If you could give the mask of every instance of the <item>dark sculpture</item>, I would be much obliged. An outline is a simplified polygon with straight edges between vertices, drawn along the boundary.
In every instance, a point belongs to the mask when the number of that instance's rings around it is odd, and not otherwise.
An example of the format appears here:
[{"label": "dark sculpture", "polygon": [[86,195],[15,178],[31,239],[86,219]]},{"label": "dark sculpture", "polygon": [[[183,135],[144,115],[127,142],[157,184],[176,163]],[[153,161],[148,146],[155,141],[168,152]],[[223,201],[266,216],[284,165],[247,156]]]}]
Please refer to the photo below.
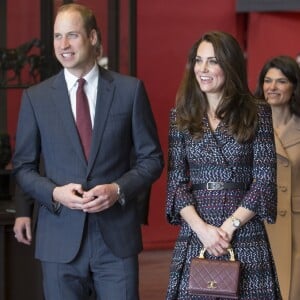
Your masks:
[{"label": "dark sculpture", "polygon": [[30,54],[32,55],[27,56],[27,62],[29,66],[29,74],[34,83],[36,83],[37,82],[39,77],[41,74],[41,70],[44,68],[45,64],[45,57],[40,55],[34,54]]},{"label": "dark sculpture", "polygon": [[[8,83],[14,82],[18,85],[22,85],[21,71],[27,64],[29,68],[29,74],[34,83],[37,81],[37,73],[41,65],[41,60],[39,55],[33,54],[29,54],[31,50],[35,47],[41,49],[42,45],[40,39],[35,38],[17,47],[12,49],[0,48],[0,85],[6,87]],[[13,71],[13,77],[8,77],[8,71]]]}]

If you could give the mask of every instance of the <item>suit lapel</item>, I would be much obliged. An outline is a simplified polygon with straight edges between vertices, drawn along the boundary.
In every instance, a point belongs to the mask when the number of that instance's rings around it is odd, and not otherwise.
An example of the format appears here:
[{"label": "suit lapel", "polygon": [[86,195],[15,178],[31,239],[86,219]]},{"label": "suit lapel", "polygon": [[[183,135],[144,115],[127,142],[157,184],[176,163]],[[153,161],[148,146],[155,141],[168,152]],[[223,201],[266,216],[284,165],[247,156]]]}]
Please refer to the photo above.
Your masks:
[{"label": "suit lapel", "polygon": [[91,150],[88,165],[88,172],[90,171],[94,163],[98,153],[100,151],[102,140],[102,138],[111,106],[113,101],[113,97],[115,89],[113,82],[113,78],[110,76],[109,72],[104,69],[99,68],[99,77],[98,84],[97,99],[95,111],[94,127],[93,129]]},{"label": "suit lapel", "polygon": [[57,114],[61,119],[64,127],[67,134],[67,137],[69,141],[73,146],[78,156],[82,162],[86,165],[86,162],[79,137],[74,119],[72,112],[70,101],[66,84],[63,71],[61,71],[54,80],[53,85],[53,102],[57,109]]}]

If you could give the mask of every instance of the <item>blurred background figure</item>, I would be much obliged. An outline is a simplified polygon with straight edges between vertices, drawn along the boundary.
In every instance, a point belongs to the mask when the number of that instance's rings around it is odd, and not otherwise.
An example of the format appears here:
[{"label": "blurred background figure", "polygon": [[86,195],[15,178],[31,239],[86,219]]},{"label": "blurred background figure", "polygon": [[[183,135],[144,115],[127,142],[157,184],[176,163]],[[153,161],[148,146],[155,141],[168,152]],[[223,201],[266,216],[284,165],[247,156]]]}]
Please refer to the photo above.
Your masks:
[{"label": "blurred background figure", "polygon": [[263,67],[259,76],[257,88],[255,93],[258,97],[263,98],[271,105],[276,146],[277,160],[277,173],[278,201],[277,220],[275,224],[267,225],[267,229],[274,257],[283,299],[288,300],[300,300],[300,234],[297,232],[300,225],[300,122],[300,69],[295,61],[292,57],[284,56],[278,56],[268,61]]},{"label": "blurred background figure", "polygon": [[300,51],[296,56],[296,58],[295,58],[298,65],[300,68]]}]

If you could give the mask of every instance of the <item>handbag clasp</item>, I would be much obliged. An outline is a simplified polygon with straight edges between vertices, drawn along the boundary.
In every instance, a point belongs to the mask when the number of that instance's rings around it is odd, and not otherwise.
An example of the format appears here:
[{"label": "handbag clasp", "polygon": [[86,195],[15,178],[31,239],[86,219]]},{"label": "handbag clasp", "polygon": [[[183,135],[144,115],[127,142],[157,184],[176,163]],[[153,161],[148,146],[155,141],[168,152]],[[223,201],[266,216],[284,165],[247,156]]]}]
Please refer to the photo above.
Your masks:
[{"label": "handbag clasp", "polygon": [[208,281],[207,284],[207,288],[209,289],[213,289],[217,288],[217,282],[213,280],[212,281]]}]

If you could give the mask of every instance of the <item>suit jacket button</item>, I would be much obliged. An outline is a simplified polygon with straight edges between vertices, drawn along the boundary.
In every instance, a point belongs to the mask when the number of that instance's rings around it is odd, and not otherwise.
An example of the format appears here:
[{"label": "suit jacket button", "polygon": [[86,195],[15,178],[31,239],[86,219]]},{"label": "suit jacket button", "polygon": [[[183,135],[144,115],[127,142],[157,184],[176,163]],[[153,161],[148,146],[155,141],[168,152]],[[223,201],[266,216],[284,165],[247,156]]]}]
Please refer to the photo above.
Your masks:
[{"label": "suit jacket button", "polygon": [[282,216],[282,217],[286,215],[287,211],[285,210],[281,210],[277,213],[281,216]]},{"label": "suit jacket button", "polygon": [[287,187],[285,186],[281,186],[281,188],[280,188],[282,192],[286,192],[287,191]]}]

